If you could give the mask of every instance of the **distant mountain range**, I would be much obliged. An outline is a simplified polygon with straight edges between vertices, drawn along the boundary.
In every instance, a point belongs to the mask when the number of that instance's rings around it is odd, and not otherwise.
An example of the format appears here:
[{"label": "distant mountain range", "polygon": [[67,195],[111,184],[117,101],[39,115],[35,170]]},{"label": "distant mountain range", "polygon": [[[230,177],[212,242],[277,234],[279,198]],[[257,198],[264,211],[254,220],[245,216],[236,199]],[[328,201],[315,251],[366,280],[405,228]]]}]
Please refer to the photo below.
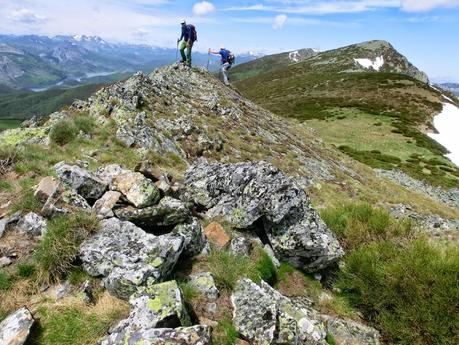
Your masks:
[{"label": "distant mountain range", "polygon": [[445,90],[449,91],[456,95],[457,96],[459,96],[459,83],[441,83],[443,84],[438,84],[438,86]]},{"label": "distant mountain range", "polygon": [[[51,37],[32,35],[21,36],[9,35],[0,35],[0,92],[4,93],[10,89],[42,90],[53,86],[64,87],[93,83],[108,82],[121,79],[136,71],[140,70],[148,72],[157,67],[171,63],[176,60],[176,50],[172,49],[122,43],[110,43],[97,36],[59,36]],[[194,52],[194,64],[203,66],[207,65],[208,55],[202,53]],[[244,63],[260,57],[257,53],[238,54],[237,63]],[[218,65],[218,60],[212,59],[210,69],[215,70]]]}]

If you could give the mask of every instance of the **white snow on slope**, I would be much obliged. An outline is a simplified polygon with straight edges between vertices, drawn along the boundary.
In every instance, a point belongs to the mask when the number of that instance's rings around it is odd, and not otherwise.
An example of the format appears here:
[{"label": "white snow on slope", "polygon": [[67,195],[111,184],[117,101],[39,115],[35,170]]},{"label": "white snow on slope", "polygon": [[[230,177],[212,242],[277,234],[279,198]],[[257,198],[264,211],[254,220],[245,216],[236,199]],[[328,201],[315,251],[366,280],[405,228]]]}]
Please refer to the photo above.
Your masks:
[{"label": "white snow on slope", "polygon": [[380,69],[384,64],[384,57],[382,56],[378,57],[377,56],[373,62],[373,60],[362,58],[364,59],[354,59],[354,61],[363,67],[369,69],[371,68],[375,70],[375,71],[379,71]]},{"label": "white snow on slope", "polygon": [[453,105],[448,103],[444,103],[442,112],[434,118],[434,126],[439,133],[437,134],[431,133],[427,134],[433,139],[442,145],[451,153],[446,156],[455,164],[459,166],[459,119],[459,108]]},{"label": "white snow on slope", "polygon": [[289,53],[289,59],[293,62],[299,62],[300,60],[300,55],[298,51],[294,51]]}]

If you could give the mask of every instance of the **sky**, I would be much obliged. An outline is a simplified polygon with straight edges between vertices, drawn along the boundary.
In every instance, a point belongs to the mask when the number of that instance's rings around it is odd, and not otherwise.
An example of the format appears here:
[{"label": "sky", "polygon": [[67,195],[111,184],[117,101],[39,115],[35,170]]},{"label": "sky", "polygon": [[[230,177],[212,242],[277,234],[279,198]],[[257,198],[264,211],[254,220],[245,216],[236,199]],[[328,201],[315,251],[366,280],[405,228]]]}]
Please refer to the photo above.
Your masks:
[{"label": "sky", "polygon": [[433,81],[459,81],[459,0],[237,0],[233,1],[215,0],[201,1],[195,0],[0,0],[0,34],[77,35],[75,34],[96,35],[113,42],[141,43],[162,47],[174,47],[180,30],[179,23],[183,18],[197,26],[198,40],[195,49],[205,51],[209,48],[215,49],[222,45],[235,52],[256,51],[266,53],[274,53],[304,48],[313,48],[325,50],[374,39],[382,39],[388,41],[418,67],[426,72]]}]

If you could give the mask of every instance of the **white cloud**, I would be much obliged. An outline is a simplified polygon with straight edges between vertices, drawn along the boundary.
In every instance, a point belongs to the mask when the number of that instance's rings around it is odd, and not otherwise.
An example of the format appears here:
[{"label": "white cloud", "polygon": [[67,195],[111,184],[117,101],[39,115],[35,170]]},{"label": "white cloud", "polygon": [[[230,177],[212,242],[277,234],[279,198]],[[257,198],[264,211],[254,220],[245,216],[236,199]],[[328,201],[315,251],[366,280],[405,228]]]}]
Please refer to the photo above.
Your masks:
[{"label": "white cloud", "polygon": [[142,38],[148,35],[149,33],[149,31],[143,28],[139,28],[133,31],[133,35],[138,37],[141,38]]},{"label": "white cloud", "polygon": [[288,18],[287,15],[283,14],[279,15],[274,18],[273,27],[275,29],[281,29],[284,25]]},{"label": "white cloud", "polygon": [[401,0],[401,6],[404,11],[411,12],[424,12],[432,10],[436,8],[445,8],[459,6],[459,0]]},{"label": "white cloud", "polygon": [[204,16],[213,12],[216,10],[214,5],[212,3],[205,1],[201,1],[203,2],[196,3],[193,7],[193,13],[198,16]]},{"label": "white cloud", "polygon": [[39,15],[28,9],[22,8],[24,9],[21,9],[13,10],[8,17],[10,19],[16,22],[19,22],[28,24],[32,24],[41,22],[47,19],[46,18],[46,17]]}]

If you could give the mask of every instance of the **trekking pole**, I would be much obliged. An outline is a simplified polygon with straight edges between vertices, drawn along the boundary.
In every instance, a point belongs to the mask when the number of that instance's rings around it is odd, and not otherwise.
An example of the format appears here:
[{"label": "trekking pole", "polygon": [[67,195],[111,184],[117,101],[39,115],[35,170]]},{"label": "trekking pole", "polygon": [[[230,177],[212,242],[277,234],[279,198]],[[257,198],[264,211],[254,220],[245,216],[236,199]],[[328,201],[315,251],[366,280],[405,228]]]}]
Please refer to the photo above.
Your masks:
[{"label": "trekking pole", "polygon": [[209,71],[210,57],[210,52],[208,52],[207,68],[208,73]]},{"label": "trekking pole", "polygon": [[179,42],[177,39],[176,50],[176,55],[175,62],[179,61],[178,60],[178,54]]}]

